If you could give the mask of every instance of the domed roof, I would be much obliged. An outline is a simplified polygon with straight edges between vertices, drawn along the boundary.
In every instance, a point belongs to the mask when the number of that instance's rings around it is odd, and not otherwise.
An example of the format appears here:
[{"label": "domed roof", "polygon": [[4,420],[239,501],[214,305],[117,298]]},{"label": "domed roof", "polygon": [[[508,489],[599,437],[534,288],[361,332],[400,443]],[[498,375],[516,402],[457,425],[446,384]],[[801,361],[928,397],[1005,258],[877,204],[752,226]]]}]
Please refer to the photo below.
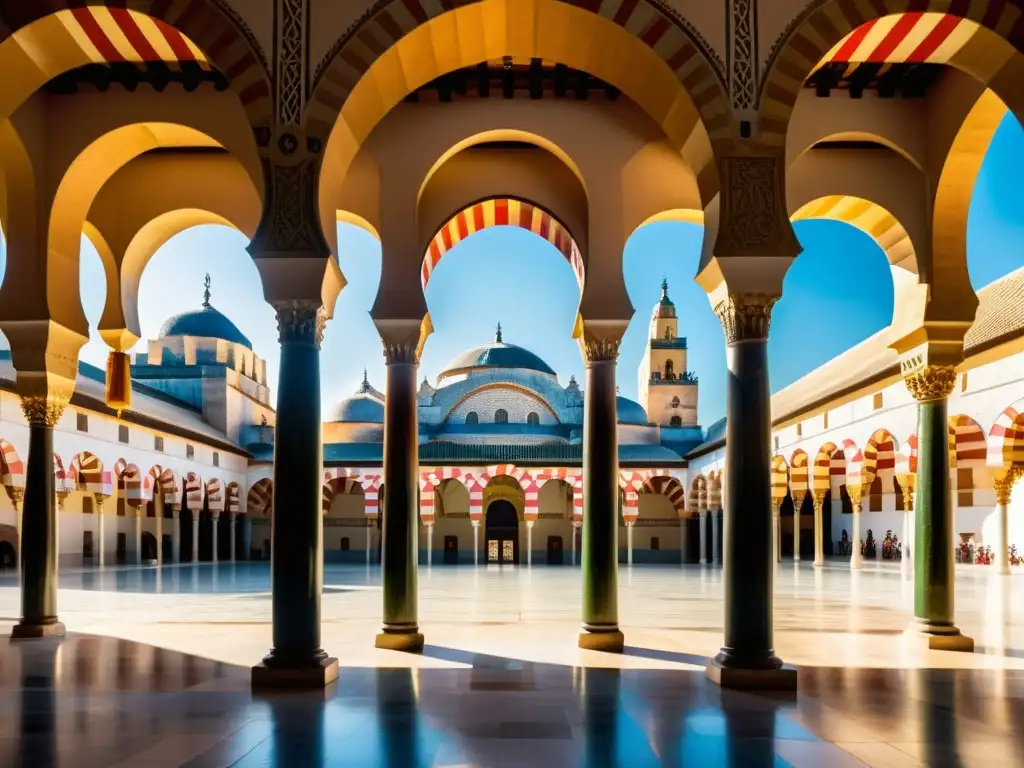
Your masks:
[{"label": "domed roof", "polygon": [[439,381],[446,377],[466,373],[478,369],[500,368],[507,369],[527,369],[555,376],[553,369],[535,354],[526,349],[516,345],[503,343],[499,324],[495,342],[469,349],[450,362],[438,377]]},{"label": "domed roof", "polygon": [[384,411],[383,396],[369,384],[365,370],[362,384],[355,394],[340,401],[334,410],[332,420],[338,422],[384,423]]},{"label": "domed roof", "polygon": [[168,319],[160,329],[159,338],[178,336],[190,336],[220,339],[242,345],[252,350],[252,345],[245,335],[224,315],[210,305],[209,275],[206,276],[204,302],[200,309],[182,313]]},{"label": "domed roof", "polygon": [[667,279],[663,279],[662,284],[662,294],[659,302],[655,307],[654,313],[657,318],[676,318],[676,312],[674,304],[669,298],[667,293],[668,289]]},{"label": "domed roof", "polygon": [[637,402],[621,396],[617,396],[616,400],[617,416],[618,423],[644,426],[648,425],[648,417],[643,407]]}]

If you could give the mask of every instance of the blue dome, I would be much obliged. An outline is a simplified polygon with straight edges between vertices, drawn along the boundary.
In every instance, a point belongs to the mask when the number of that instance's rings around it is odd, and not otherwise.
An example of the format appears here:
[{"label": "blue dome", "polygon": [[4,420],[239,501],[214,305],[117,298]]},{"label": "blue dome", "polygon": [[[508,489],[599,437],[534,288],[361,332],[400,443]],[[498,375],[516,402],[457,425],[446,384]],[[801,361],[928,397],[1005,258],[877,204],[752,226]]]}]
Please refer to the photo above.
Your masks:
[{"label": "blue dome", "polygon": [[358,393],[341,401],[335,408],[332,420],[338,422],[384,423],[384,404],[368,393]]},{"label": "blue dome", "polygon": [[162,327],[159,334],[160,338],[176,336],[191,336],[221,339],[226,341],[243,345],[247,348],[252,349],[251,343],[229,319],[211,306],[206,304],[201,309],[187,312],[177,315],[167,320]]},{"label": "blue dome", "polygon": [[618,396],[616,399],[617,417],[618,423],[644,426],[648,425],[648,418],[646,412],[640,404],[634,401],[624,397]]},{"label": "blue dome", "polygon": [[446,377],[466,373],[479,369],[499,368],[504,369],[527,369],[555,376],[555,372],[541,359],[533,353],[519,346],[503,343],[499,341],[470,349],[455,358],[438,377],[439,381]]}]

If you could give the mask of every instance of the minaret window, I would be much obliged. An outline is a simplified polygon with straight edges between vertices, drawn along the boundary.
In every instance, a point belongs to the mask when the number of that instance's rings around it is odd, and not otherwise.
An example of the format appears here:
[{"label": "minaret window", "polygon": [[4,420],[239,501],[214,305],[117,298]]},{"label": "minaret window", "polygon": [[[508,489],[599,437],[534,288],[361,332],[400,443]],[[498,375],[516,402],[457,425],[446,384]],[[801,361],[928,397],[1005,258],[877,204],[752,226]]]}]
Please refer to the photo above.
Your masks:
[{"label": "minaret window", "polygon": [[479,418],[478,413],[474,411],[466,414],[465,419],[465,424],[470,425],[475,425],[479,424]]},{"label": "minaret window", "polygon": [[680,416],[676,415],[671,417],[670,422],[670,426],[682,426],[682,421]]},{"label": "minaret window", "polygon": [[539,425],[540,421],[538,413],[534,412],[530,412],[527,417],[527,424],[534,425]]},{"label": "minaret window", "polygon": [[664,339],[668,341],[672,340],[671,328],[667,327],[666,326],[664,333]]},{"label": "minaret window", "polygon": [[494,419],[494,423],[499,424],[508,424],[508,412],[504,409],[499,409],[495,411]]},{"label": "minaret window", "polygon": [[679,408],[681,404],[681,402],[678,396],[672,398],[671,404],[671,408]]},{"label": "minaret window", "polygon": [[674,368],[672,360],[668,360],[665,364],[665,379],[670,380],[674,379]]}]

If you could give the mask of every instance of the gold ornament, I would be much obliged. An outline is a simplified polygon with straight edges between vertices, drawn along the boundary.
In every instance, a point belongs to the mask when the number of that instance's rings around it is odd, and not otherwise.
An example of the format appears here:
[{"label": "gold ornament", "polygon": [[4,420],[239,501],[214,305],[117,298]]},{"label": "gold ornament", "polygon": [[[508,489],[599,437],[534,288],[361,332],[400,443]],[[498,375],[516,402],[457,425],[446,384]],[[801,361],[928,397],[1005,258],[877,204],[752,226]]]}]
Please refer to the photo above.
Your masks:
[{"label": "gold ornament", "polygon": [[912,396],[919,402],[927,402],[941,400],[947,398],[955,388],[956,378],[956,371],[953,365],[925,365],[905,375],[905,383]]},{"label": "gold ornament", "polygon": [[767,340],[770,328],[771,312],[778,297],[767,294],[730,294],[728,298],[718,303],[714,309],[722,324],[728,344],[751,340]]},{"label": "gold ornament", "polygon": [[118,351],[111,351],[108,355],[107,362],[105,399],[108,406],[117,412],[119,419],[123,411],[131,406],[131,388],[130,359],[128,354]]},{"label": "gold ornament", "polygon": [[26,396],[21,398],[21,406],[27,422],[32,426],[42,426],[53,427],[58,423],[69,401],[69,397],[60,393]]}]

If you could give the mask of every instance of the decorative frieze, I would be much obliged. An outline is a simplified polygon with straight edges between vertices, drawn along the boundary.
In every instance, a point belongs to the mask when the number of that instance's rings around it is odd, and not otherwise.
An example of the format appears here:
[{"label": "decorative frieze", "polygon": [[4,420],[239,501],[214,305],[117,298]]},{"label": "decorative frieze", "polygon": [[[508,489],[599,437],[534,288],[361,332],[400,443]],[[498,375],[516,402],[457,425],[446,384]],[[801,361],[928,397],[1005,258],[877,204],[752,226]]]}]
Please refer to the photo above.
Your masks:
[{"label": "decorative frieze", "polygon": [[291,301],[275,305],[277,314],[279,333],[279,340],[281,344],[310,344],[320,348],[327,319],[326,312],[323,306],[316,302],[310,301]]},{"label": "decorative frieze", "polygon": [[919,402],[925,402],[942,400],[948,397],[954,390],[956,381],[956,368],[951,365],[922,365],[924,366],[904,370],[904,381],[911,395]]},{"label": "decorative frieze", "polygon": [[771,311],[779,297],[767,294],[732,294],[715,306],[714,311],[719,318],[724,330],[727,344],[732,344],[744,341],[766,341],[770,330]]},{"label": "decorative frieze", "polygon": [[62,393],[50,393],[46,395],[39,395],[25,396],[21,398],[21,406],[26,419],[31,426],[41,426],[54,427],[59,421],[68,403],[70,398]]}]

